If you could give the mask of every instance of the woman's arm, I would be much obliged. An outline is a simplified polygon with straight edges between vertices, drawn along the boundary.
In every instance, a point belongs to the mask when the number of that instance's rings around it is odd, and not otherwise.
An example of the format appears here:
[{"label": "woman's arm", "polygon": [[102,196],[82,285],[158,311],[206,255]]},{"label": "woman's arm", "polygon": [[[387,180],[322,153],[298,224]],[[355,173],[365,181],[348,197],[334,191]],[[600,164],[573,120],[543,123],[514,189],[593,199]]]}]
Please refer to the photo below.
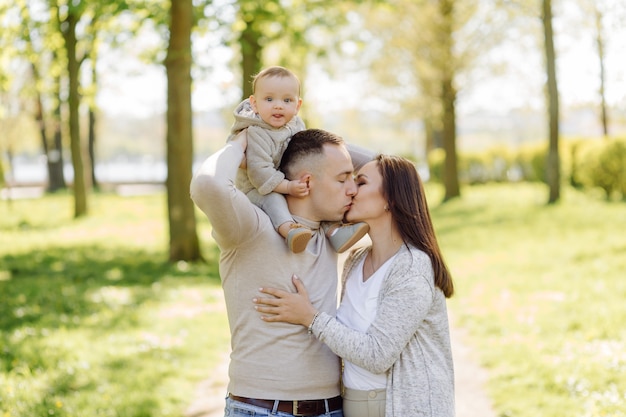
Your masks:
[{"label": "woman's arm", "polygon": [[259,288],[260,292],[274,296],[274,298],[259,297],[254,299],[255,309],[260,312],[265,314],[261,316],[261,319],[268,322],[284,322],[302,325],[308,328],[318,312],[311,303],[305,287],[301,280],[296,275],[292,275],[292,280],[297,292],[293,293],[273,288]]},{"label": "woman's arm", "polygon": [[265,293],[276,298],[258,298],[254,300],[257,305],[257,310],[265,314],[262,318],[266,321],[281,321],[306,326],[337,355],[373,373],[382,373],[388,370],[398,358],[406,345],[415,334],[429,311],[434,297],[434,289],[422,272],[413,268],[402,271],[397,268],[390,271],[389,282],[380,290],[385,292],[381,298],[376,317],[366,333],[361,333],[346,326],[328,314],[320,313],[312,324],[316,311],[311,305],[303,285],[299,280],[293,280],[298,293],[292,293],[271,289],[261,289]]}]

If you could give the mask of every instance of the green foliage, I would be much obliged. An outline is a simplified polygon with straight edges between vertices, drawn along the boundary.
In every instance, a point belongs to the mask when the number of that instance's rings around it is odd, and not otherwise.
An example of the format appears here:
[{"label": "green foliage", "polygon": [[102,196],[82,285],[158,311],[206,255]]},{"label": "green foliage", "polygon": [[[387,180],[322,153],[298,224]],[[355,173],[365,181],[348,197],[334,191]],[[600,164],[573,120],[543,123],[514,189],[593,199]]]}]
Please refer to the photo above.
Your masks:
[{"label": "green foliage", "polygon": [[[626,139],[616,138],[605,140],[597,138],[580,138],[560,141],[560,153],[561,177],[569,180],[569,184],[575,188],[593,191],[595,189],[602,190],[607,200],[615,196],[621,197],[622,200],[626,200]],[[479,153],[462,152],[459,156],[459,177],[464,184],[483,184],[491,182],[514,182],[521,181],[546,183],[546,173],[547,149],[545,142],[523,146],[514,152],[506,148],[495,147]],[[441,149],[437,149],[429,155],[431,179],[440,183],[446,153]]]},{"label": "green foliage", "polygon": [[445,157],[445,152],[442,148],[438,148],[431,151],[428,155],[428,163],[430,171],[430,180],[435,182],[442,183],[443,181],[443,177]]},{"label": "green foliage", "polygon": [[[220,306],[221,295],[217,267],[217,250],[213,244],[206,255],[208,264],[166,263],[167,255],[162,248],[166,224],[164,195],[130,198],[107,195],[94,195],[95,212],[90,220],[71,221],[71,196],[55,195],[36,200],[19,200],[0,204],[0,333],[0,416],[180,416],[189,404],[199,381],[208,377],[228,347],[229,335],[225,312]],[[201,226],[205,237],[210,231],[205,221]]]},{"label": "green foliage", "polygon": [[626,140],[622,139],[612,139],[614,140],[597,142],[585,148],[580,158],[580,166],[577,181],[590,188],[599,188],[604,191],[606,199],[610,200],[614,193],[620,194],[622,199],[626,199]]},{"label": "green foliage", "polygon": [[547,145],[542,143],[543,144],[530,145],[522,147],[519,152],[516,161],[521,171],[522,176],[526,181],[537,182],[546,182]]},{"label": "green foliage", "polygon": [[459,164],[460,181],[469,184],[483,184],[489,182],[506,182],[511,180],[511,171],[515,166],[515,161],[511,151],[502,147],[496,147],[482,153],[462,153]]},{"label": "green foliage", "polygon": [[[462,199],[431,207],[434,222],[442,249],[455,279],[456,293],[449,304],[457,323],[470,332],[470,343],[491,375],[488,387],[498,416],[516,417],[547,416],[590,417],[626,415],[623,405],[626,388],[626,313],[626,283],[623,272],[626,268],[626,233],[626,213],[620,204],[610,204],[568,187],[563,188],[563,203],[547,207],[544,203],[545,188],[539,184],[519,183],[514,185],[494,184],[466,188]],[[434,198],[439,189],[430,185],[429,190]]]}]

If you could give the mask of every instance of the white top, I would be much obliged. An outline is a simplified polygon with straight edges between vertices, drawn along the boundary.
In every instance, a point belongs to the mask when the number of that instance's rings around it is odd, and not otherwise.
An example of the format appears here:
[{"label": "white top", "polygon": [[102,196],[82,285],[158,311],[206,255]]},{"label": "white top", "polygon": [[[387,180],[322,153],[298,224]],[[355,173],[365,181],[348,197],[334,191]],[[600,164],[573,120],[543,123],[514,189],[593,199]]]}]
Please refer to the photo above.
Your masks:
[{"label": "white top", "polygon": [[[377,312],[379,292],[384,278],[395,256],[395,254],[379,268],[367,280],[363,282],[363,267],[366,257],[353,269],[347,280],[343,299],[337,313],[337,319],[342,323],[351,328],[365,334],[373,321]],[[344,359],[343,383],[348,388],[358,390],[384,389],[386,385],[386,373],[375,374]]]}]

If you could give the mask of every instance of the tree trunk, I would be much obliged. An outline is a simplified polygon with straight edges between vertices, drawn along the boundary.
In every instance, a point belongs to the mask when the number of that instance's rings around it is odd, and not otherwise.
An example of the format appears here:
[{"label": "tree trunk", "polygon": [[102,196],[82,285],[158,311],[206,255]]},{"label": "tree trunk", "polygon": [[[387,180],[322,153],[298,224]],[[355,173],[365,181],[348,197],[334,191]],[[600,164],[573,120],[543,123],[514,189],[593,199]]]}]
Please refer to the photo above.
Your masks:
[{"label": "tree trunk", "polygon": [[[46,125],[44,115],[41,93],[37,87],[35,92],[36,100],[35,119],[39,128],[39,133],[42,145],[43,152],[46,157],[46,162],[48,174],[48,184],[46,189],[50,191],[50,179],[52,176],[52,166],[50,162],[51,158],[51,151],[49,148],[46,131]],[[39,73],[35,64],[31,62],[31,68],[33,79],[33,83],[35,86],[39,85]]]},{"label": "tree trunk", "polygon": [[460,187],[458,177],[458,168],[456,148],[456,114],[455,107],[456,95],[451,78],[443,81],[443,92],[442,96],[443,108],[443,146],[445,153],[445,158],[443,174],[443,178],[445,189],[444,201],[448,201],[454,198],[460,197]]},{"label": "tree trunk", "polygon": [[72,162],[74,173],[73,187],[74,191],[74,218],[86,216],[88,211],[87,204],[87,185],[84,166],[83,149],[81,145],[79,123],[79,108],[80,100],[78,88],[79,86],[79,73],[80,65],[76,55],[76,46],[77,42],[76,33],[76,26],[79,18],[70,10],[64,23],[67,26],[63,32],[67,54],[69,85],[68,99],[69,111],[69,128]]},{"label": "tree trunk", "polygon": [[441,79],[441,94],[440,98],[442,107],[442,138],[445,155],[443,174],[445,193],[443,201],[448,201],[455,198],[460,197],[460,187],[459,185],[456,146],[456,112],[455,108],[456,96],[456,91],[454,85],[454,78],[453,59],[454,55],[453,48],[454,43],[453,38],[453,14],[454,0],[441,0],[439,3],[439,10],[441,22],[440,33],[439,32],[442,50],[442,58],[440,63]]},{"label": "tree trunk", "polygon": [[552,13],[551,0],[543,0],[543,14],[542,18],[544,31],[547,78],[547,89],[549,120],[549,147],[547,163],[547,171],[546,175],[549,188],[549,195],[548,204],[554,204],[560,199],[560,170],[559,147],[559,103],[556,73],[556,62],[552,24]]},{"label": "tree trunk", "polygon": [[53,192],[58,190],[67,188],[64,172],[64,165],[63,148],[61,126],[61,112],[60,81],[57,76],[55,87],[56,89],[55,93],[57,98],[54,111],[53,133],[52,134],[53,138],[52,149],[49,156],[48,162],[50,166],[49,191]]},{"label": "tree trunk", "polygon": [[600,85],[599,92],[601,103],[601,112],[600,116],[603,135],[605,138],[609,138],[608,123],[607,108],[605,92],[605,63],[604,40],[602,28],[602,14],[597,4],[594,4],[596,35],[596,41],[600,71]]},{"label": "tree trunk", "polygon": [[91,73],[92,76],[91,81],[93,88],[93,96],[89,99],[88,122],[88,152],[90,164],[90,169],[91,183],[94,188],[98,190],[99,186],[95,171],[96,165],[96,125],[97,121],[96,116],[96,109],[95,98],[98,84],[96,66],[97,47],[94,45],[90,54]]},{"label": "tree trunk", "polygon": [[90,168],[91,180],[92,186],[96,189],[100,188],[99,187],[95,172],[96,159],[95,154],[95,145],[96,139],[95,130],[96,122],[95,109],[90,105],[88,113],[88,152],[90,163]]},{"label": "tree trunk", "polygon": [[[65,187],[62,163],[59,165],[59,160],[63,161],[60,148],[53,142],[51,147],[48,138],[48,129],[46,125],[46,121],[41,92],[36,88],[36,103],[35,118],[37,122],[43,151],[46,158],[46,164],[48,176],[48,183],[45,189],[49,192],[53,192]],[[39,73],[35,64],[31,62],[31,67],[34,85],[39,85],[40,78]]]},{"label": "tree trunk", "polygon": [[195,209],[189,194],[189,186],[192,175],[193,141],[192,134],[191,83],[191,32],[193,25],[193,7],[192,0],[172,0],[170,12],[170,39],[165,63],[167,75],[167,163],[168,167],[167,190],[170,242],[169,261],[192,261],[201,260],[199,242],[196,231]]},{"label": "tree trunk", "polygon": [[262,47],[259,42],[261,35],[256,30],[254,26],[254,20],[246,21],[245,20],[246,26],[242,32],[239,39],[242,56],[242,99],[246,99],[253,93],[251,80],[261,69],[261,57]]}]

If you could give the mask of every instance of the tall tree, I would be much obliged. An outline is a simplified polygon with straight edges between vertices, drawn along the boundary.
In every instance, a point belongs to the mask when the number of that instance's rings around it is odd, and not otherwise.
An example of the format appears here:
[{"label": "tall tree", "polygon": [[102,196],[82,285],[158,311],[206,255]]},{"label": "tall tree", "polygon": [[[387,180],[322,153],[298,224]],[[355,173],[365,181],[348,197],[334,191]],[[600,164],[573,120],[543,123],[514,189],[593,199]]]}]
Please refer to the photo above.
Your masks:
[{"label": "tall tree", "polygon": [[545,57],[547,78],[547,95],[549,123],[549,147],[547,161],[547,181],[549,189],[548,204],[556,203],[560,197],[560,168],[559,145],[559,97],[556,72],[556,56],[554,44],[554,36],[552,24],[553,17],[552,12],[552,0],[542,0],[542,21],[544,32]]},{"label": "tall tree", "polygon": [[440,64],[441,75],[440,98],[442,110],[442,132],[443,148],[445,152],[445,157],[443,175],[444,189],[445,187],[444,202],[460,196],[460,192],[456,146],[456,108],[457,92],[455,87],[454,72],[451,65],[444,64],[451,62],[454,55],[453,27],[454,17],[454,0],[439,0],[437,36],[439,42]]},{"label": "tall tree", "polygon": [[241,20],[243,28],[239,35],[239,44],[241,51],[242,85],[242,99],[249,97],[252,93],[252,87],[250,81],[254,75],[260,71],[261,67],[261,55],[263,47],[261,43],[264,39],[263,24],[272,16],[266,11],[271,4],[276,4],[275,0],[263,2],[246,0],[239,0],[239,19]]},{"label": "tall tree", "polygon": [[60,33],[52,23],[47,9],[41,7],[45,3],[37,3],[27,0],[17,0],[10,5],[3,5],[0,14],[12,13],[20,19],[8,20],[3,28],[3,40],[8,44],[0,46],[4,54],[12,55],[14,59],[22,60],[29,63],[30,70],[26,75],[29,79],[20,90],[19,95],[27,102],[32,102],[32,114],[39,129],[39,137],[46,160],[48,176],[47,191],[54,191],[65,188],[65,183],[63,169],[63,152],[61,140],[56,140],[56,134],[59,130],[59,121],[54,112],[54,108],[58,106],[58,87],[56,80],[59,76],[61,64],[56,58],[59,48]]},{"label": "tall tree", "polygon": [[165,64],[167,75],[167,164],[168,168],[167,183],[167,194],[170,240],[170,248],[169,257],[170,261],[193,261],[201,259],[198,237],[196,231],[196,225],[194,205],[189,196],[189,186],[192,175],[193,149],[191,95],[191,33],[194,26],[193,7],[193,0],[172,0],[170,7],[170,35]]},{"label": "tall tree", "polygon": [[86,175],[90,171],[84,167],[86,162],[84,146],[81,144],[79,110],[80,102],[79,87],[80,83],[79,74],[82,57],[78,56],[77,46],[78,42],[77,33],[77,27],[86,6],[85,2],[70,2],[65,8],[57,7],[57,17],[60,29],[63,36],[67,62],[69,131],[72,163],[74,174],[73,182],[74,200],[74,217],[81,217],[87,215],[88,211],[87,193],[90,183]]},{"label": "tall tree", "polygon": [[[80,111],[81,95],[86,93],[86,89],[81,89],[80,71],[82,63],[91,57],[93,67],[97,56],[97,35],[101,21],[115,16],[128,8],[127,2],[123,0],[77,0],[58,3],[50,0],[51,5],[56,5],[56,13],[59,30],[63,35],[68,82],[67,95],[69,126],[70,145],[74,175],[74,199],[75,217],[80,217],[86,215],[88,211],[87,196],[92,184],[92,165],[87,144],[81,139],[80,118]],[[95,96],[95,86],[96,78],[94,78],[92,91]],[[95,124],[95,116],[89,120]],[[90,140],[95,140],[93,135]]]},{"label": "tall tree", "polygon": [[[242,81],[242,98],[248,98],[252,93],[251,79],[264,65],[282,65],[290,68],[304,80],[308,60],[323,55],[327,49],[332,48],[336,45],[339,28],[347,22],[347,13],[349,9],[363,0],[348,0],[340,2],[333,0],[292,0],[288,2],[277,0],[235,0],[231,6],[237,7],[237,15],[232,23],[234,44],[238,46],[240,54],[237,58],[241,67]],[[319,37],[325,32],[335,34],[334,38],[329,37],[331,44],[318,45],[312,38]]]},{"label": "tall tree", "polygon": [[364,8],[364,32],[368,34],[363,43],[370,48],[372,44],[378,50],[362,55],[376,57],[364,65],[373,68],[376,83],[388,87],[383,90],[378,88],[377,93],[388,91],[393,103],[400,103],[398,110],[406,120],[423,121],[426,138],[425,143],[426,153],[436,146],[443,147],[445,154],[443,178],[445,190],[444,202],[459,197],[461,193],[458,172],[456,110],[459,93],[459,80],[462,76],[466,82],[486,52],[502,39],[503,20],[500,12],[491,2],[471,0],[388,0],[375,7]]},{"label": "tall tree", "polygon": [[605,27],[605,13],[613,14],[613,16],[619,16],[620,9],[615,8],[611,10],[606,1],[590,0],[578,0],[583,14],[583,19],[582,26],[592,31],[598,60],[599,80],[599,85],[598,92],[600,103],[600,108],[599,115],[602,132],[605,138],[609,138],[609,127],[608,112],[606,98],[606,53],[607,39]]},{"label": "tall tree", "polygon": [[606,98],[606,88],[605,86],[606,82],[605,59],[605,40],[602,19],[603,21],[603,16],[602,12],[597,4],[593,1],[593,13],[595,30],[596,46],[598,57],[600,84],[599,90],[600,102],[600,120],[604,137],[608,138],[609,134],[608,125],[608,118]]}]

